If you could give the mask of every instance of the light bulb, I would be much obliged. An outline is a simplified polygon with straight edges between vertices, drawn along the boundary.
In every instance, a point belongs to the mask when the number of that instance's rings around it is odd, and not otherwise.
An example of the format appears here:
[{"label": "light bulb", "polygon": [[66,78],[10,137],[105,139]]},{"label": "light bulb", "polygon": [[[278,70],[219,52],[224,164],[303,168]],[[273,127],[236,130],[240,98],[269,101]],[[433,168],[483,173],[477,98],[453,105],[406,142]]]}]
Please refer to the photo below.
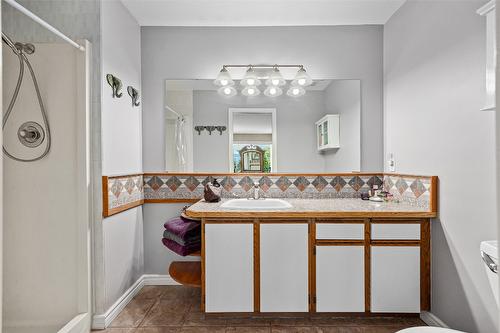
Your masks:
[{"label": "light bulb", "polygon": [[223,86],[229,85],[227,84],[229,83],[228,80],[224,79],[223,79],[220,80],[220,85]]},{"label": "light bulb", "polygon": [[247,90],[249,95],[251,95],[255,94],[255,90],[252,88],[250,88]]},{"label": "light bulb", "polygon": [[278,79],[274,79],[272,80],[271,81],[272,85],[277,86],[280,84],[280,80]]},{"label": "light bulb", "polygon": [[232,91],[229,87],[225,87],[227,88],[224,88],[224,92],[226,95],[230,95]]},{"label": "light bulb", "polygon": [[307,80],[302,78],[298,80],[297,83],[302,86],[305,85],[306,81]]},{"label": "light bulb", "polygon": [[300,92],[301,91],[297,88],[293,88],[292,91],[293,95],[298,95]]},{"label": "light bulb", "polygon": [[273,88],[270,88],[269,92],[271,95],[275,95],[277,91],[276,88],[272,87]]},{"label": "light bulb", "polygon": [[251,86],[254,85],[255,85],[255,80],[251,78],[250,78],[246,80],[247,85]]}]

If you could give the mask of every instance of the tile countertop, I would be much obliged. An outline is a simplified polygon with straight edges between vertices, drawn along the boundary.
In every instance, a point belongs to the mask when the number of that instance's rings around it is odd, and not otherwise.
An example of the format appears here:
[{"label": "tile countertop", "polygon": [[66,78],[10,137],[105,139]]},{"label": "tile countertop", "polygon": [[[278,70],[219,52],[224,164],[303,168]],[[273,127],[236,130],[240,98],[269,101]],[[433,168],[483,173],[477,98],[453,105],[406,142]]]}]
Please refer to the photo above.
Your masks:
[{"label": "tile countertop", "polygon": [[231,199],[223,199],[219,202],[215,203],[209,203],[201,200],[189,207],[186,213],[188,216],[201,218],[326,218],[330,217],[335,218],[364,217],[407,218],[429,218],[436,217],[436,213],[424,208],[411,205],[403,202],[397,203],[364,201],[360,199],[349,199],[283,199],[291,204],[292,208],[269,210],[243,210],[220,208],[221,204]]}]

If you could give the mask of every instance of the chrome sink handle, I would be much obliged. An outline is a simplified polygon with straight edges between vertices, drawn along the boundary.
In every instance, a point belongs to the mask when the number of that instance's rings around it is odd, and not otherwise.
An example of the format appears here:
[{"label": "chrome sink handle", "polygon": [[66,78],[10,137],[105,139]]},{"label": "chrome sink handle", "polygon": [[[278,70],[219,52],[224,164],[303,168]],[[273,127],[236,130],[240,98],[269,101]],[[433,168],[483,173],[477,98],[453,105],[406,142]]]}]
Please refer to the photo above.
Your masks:
[{"label": "chrome sink handle", "polygon": [[493,260],[490,256],[483,251],[481,251],[481,256],[484,262],[491,271],[496,274],[498,273],[498,266]]}]

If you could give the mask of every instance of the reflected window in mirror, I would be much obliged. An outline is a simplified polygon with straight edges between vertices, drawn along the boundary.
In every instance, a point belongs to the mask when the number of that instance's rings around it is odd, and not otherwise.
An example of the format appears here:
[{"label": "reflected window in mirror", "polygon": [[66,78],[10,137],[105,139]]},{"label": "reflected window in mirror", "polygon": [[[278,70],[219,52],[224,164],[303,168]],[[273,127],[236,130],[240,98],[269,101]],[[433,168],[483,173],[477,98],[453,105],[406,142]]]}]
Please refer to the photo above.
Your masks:
[{"label": "reflected window in mirror", "polygon": [[230,171],[236,173],[245,173],[276,172],[276,158],[275,154],[276,150],[276,110],[272,108],[229,108],[229,146],[230,152],[229,157],[231,166]]}]

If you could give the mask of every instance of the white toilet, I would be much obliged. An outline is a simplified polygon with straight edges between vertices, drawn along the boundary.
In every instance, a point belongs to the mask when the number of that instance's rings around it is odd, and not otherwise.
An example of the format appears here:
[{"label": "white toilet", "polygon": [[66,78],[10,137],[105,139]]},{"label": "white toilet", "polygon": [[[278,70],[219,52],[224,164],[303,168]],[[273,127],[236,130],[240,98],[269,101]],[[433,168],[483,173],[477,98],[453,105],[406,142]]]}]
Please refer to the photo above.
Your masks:
[{"label": "white toilet", "polygon": [[[498,282],[497,268],[498,262],[498,241],[482,241],[480,247],[480,251],[481,255],[491,288],[498,306],[499,303]],[[464,333],[464,332],[451,329],[447,328],[431,327],[411,327],[413,328],[404,329],[397,332],[398,333]]]}]

